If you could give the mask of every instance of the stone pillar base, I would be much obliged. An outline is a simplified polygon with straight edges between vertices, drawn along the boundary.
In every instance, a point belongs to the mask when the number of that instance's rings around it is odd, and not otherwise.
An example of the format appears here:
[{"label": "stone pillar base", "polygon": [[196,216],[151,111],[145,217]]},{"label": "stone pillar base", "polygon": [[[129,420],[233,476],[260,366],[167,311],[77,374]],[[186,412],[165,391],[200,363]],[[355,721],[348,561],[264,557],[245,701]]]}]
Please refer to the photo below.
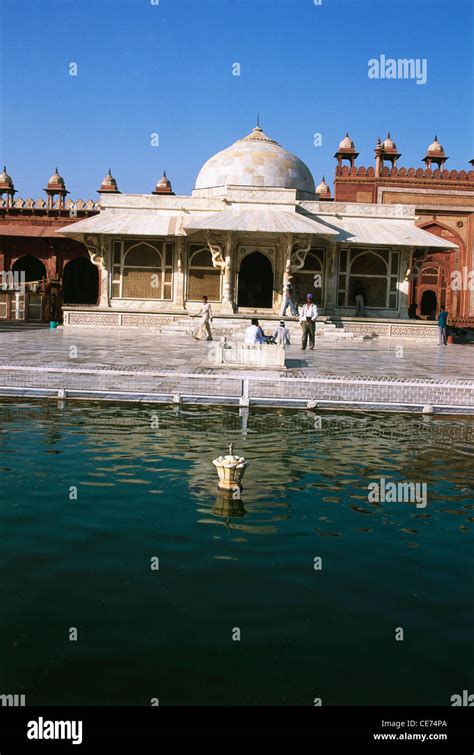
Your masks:
[{"label": "stone pillar base", "polygon": [[229,301],[223,301],[220,306],[219,314],[233,314],[234,312],[234,308],[231,302]]}]

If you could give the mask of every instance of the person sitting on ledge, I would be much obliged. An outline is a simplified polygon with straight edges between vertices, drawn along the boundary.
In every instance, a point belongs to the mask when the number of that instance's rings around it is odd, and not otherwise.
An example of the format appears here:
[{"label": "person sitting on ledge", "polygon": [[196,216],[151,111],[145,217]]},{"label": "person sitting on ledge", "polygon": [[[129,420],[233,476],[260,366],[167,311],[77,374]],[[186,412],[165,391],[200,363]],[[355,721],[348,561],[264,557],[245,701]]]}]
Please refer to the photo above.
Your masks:
[{"label": "person sitting on ledge", "polygon": [[279,327],[277,327],[273,334],[273,342],[286,348],[286,345],[290,345],[290,331],[286,326],[284,320],[280,320]]},{"label": "person sitting on ledge", "polygon": [[258,319],[254,318],[251,321],[251,325],[246,329],[244,341],[245,344],[249,344],[251,345],[261,343],[266,343],[266,338],[262,329],[259,323]]},{"label": "person sitting on ledge", "polygon": [[421,317],[417,315],[417,305],[414,303],[409,306],[408,311],[408,317],[411,319],[421,320],[422,318]]}]

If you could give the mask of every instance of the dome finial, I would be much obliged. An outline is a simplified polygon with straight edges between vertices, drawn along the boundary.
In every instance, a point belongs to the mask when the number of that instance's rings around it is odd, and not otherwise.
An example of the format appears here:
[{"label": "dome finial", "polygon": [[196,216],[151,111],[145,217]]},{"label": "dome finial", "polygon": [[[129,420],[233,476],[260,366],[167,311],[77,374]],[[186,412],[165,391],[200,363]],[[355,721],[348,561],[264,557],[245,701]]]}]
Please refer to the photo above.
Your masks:
[{"label": "dome finial", "polygon": [[0,176],[0,196],[5,192],[13,194],[15,193],[13,182],[10,176],[7,174],[6,165],[4,165],[3,172]]},{"label": "dome finial", "polygon": [[320,199],[328,199],[331,195],[330,188],[325,180],[325,176],[323,176],[321,182],[316,188],[316,193]]},{"label": "dome finial", "polygon": [[257,120],[256,124],[257,128],[260,128],[259,111],[257,111]]},{"label": "dome finial", "polygon": [[120,193],[118,189],[117,183],[114,177],[112,175],[110,167],[107,174],[102,181],[100,187],[97,191],[100,193]]},{"label": "dome finial", "polygon": [[163,175],[158,181],[155,186],[155,188],[152,192],[152,194],[163,194],[174,195],[171,183],[167,177],[165,169]]}]

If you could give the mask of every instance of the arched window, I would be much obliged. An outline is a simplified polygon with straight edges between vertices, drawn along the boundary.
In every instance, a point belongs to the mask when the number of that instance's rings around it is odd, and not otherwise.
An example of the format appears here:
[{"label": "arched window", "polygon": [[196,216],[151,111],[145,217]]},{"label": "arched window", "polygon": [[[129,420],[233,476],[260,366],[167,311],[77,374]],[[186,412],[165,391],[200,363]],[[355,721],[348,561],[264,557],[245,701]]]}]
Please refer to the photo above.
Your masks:
[{"label": "arched window", "polygon": [[378,253],[369,251],[365,252],[362,252],[353,257],[350,269],[351,275],[360,275],[365,276],[374,275],[386,277],[387,273],[387,262]]},{"label": "arched window", "polygon": [[311,249],[306,256],[304,266],[293,275],[293,280],[296,301],[301,304],[305,302],[307,293],[312,293],[314,297],[314,301],[320,306],[323,301],[323,268],[324,250],[318,249]]},{"label": "arched window", "polygon": [[189,263],[188,290],[187,299],[191,301],[199,301],[205,294],[210,301],[219,302],[221,298],[221,271],[213,267],[211,253],[209,249],[199,244],[189,244]]},{"label": "arched window", "polygon": [[345,249],[340,251],[339,260],[338,293],[338,306],[342,307],[355,306],[355,289],[359,283],[363,288],[366,307],[378,309],[397,309],[398,303],[398,296],[399,252],[390,250]]},{"label": "arched window", "polygon": [[122,242],[113,242],[113,265],[112,296],[117,298],[155,300],[172,300],[172,280],[174,244],[156,240],[148,242],[139,242],[132,240],[126,240]]},{"label": "arched window", "polygon": [[439,266],[428,266],[422,268],[420,279],[420,284],[433,284],[437,285],[440,272]]}]

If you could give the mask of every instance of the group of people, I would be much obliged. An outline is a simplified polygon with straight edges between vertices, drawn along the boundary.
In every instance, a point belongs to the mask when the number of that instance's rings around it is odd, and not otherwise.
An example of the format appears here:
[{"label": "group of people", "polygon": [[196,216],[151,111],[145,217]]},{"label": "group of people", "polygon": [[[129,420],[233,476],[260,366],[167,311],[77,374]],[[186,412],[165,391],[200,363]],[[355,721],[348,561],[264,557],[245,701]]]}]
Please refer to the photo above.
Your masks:
[{"label": "group of people", "polygon": [[[315,344],[316,321],[318,316],[318,309],[313,300],[313,294],[307,293],[306,300],[299,313],[295,304],[290,289],[285,298],[282,310],[282,318],[290,305],[292,314],[298,316],[302,329],[302,336],[301,349],[306,350],[309,340],[309,348],[313,351]],[[246,330],[244,340],[246,344],[275,343],[285,346],[290,344],[290,333],[283,319],[271,336],[266,336],[257,319],[253,318],[250,325]],[[193,336],[198,340],[213,341],[211,328],[212,312],[207,296],[203,296],[201,309],[197,316],[201,318],[197,333]],[[439,345],[447,345],[447,325],[448,313],[445,307],[441,306],[438,318]],[[363,309],[364,305],[363,294],[356,294],[356,302],[358,295],[363,300],[357,304]]]},{"label": "group of people", "polygon": [[[290,333],[283,319],[271,336],[265,335],[257,319],[253,318],[250,325],[246,330],[244,340],[245,344],[274,343],[285,346],[290,344]],[[302,327],[302,341],[301,346],[302,350],[306,350],[309,340],[309,348],[313,351],[315,344],[316,321],[318,316],[318,309],[313,300],[313,294],[307,293],[306,302],[299,313],[297,309],[295,316],[299,316],[299,321]],[[200,319],[198,330],[193,336],[197,340],[213,341],[211,328],[212,318],[212,311],[207,296],[203,296],[201,309],[197,315]]]}]

